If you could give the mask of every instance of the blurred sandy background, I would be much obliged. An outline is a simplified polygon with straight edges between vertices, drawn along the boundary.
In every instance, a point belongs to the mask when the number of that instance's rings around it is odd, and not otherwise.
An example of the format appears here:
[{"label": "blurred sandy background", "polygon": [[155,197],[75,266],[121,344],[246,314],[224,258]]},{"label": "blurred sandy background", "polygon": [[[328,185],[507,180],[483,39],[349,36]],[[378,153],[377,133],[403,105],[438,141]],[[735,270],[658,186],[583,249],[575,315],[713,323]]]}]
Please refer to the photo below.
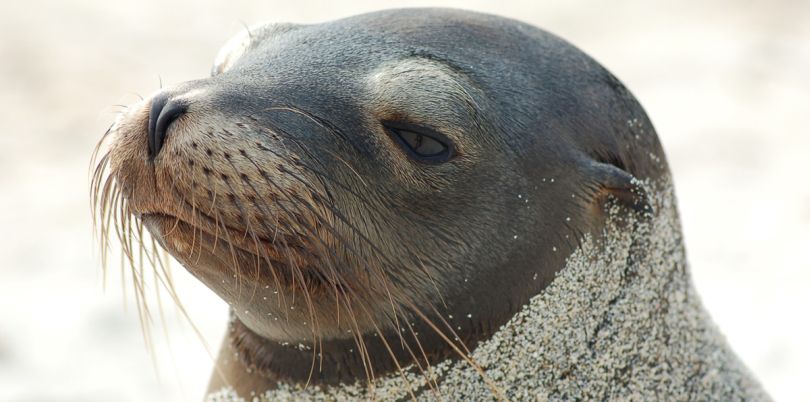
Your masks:
[{"label": "blurred sandy background", "polygon": [[[664,6],[645,1],[486,1],[318,2],[306,0],[234,1],[3,1],[0,7],[0,326],[0,401],[200,401],[212,365],[200,341],[172,308],[166,308],[168,342],[163,330],[155,330],[157,371],[145,349],[131,298],[125,310],[119,272],[114,268],[103,293],[99,260],[93,248],[88,200],[88,163],[93,146],[114,117],[115,104],[128,104],[158,88],[160,76],[167,85],[206,76],[219,45],[244,25],[264,20],[317,22],[375,9],[399,6],[453,6],[487,11],[531,22],[570,40],[612,70],[637,95],[658,128],[674,173],[692,269],[703,300],[730,342],[777,400],[810,400],[810,312],[810,193],[808,157],[810,142],[810,1],[680,1]],[[180,293],[208,343],[217,346],[225,329],[226,306],[175,264]]]}]

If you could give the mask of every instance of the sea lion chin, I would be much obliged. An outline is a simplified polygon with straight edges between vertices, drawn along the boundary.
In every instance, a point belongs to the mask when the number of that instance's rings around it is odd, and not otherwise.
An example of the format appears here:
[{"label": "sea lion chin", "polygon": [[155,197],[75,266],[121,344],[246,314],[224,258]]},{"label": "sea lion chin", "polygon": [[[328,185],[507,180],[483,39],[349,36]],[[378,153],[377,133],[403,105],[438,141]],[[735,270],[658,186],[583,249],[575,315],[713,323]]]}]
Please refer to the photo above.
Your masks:
[{"label": "sea lion chin", "polygon": [[[489,15],[446,9],[410,9],[378,12],[315,25],[266,24],[233,37],[218,55],[210,77],[165,88],[129,109],[112,127],[93,183],[102,228],[117,224],[125,236],[141,224],[171,256],[231,305],[231,324],[210,389],[228,388],[241,397],[275,391],[268,399],[320,398],[328,389],[332,398],[419,398],[450,394],[451,399],[480,396],[480,390],[466,392],[447,365],[458,361],[471,368],[491,396],[508,399],[526,395],[566,398],[567,390],[555,381],[576,375],[584,383],[582,398],[634,395],[627,379],[616,377],[600,388],[586,380],[603,368],[597,355],[576,358],[588,362],[561,370],[556,349],[534,357],[555,380],[528,369],[532,386],[497,376],[499,360],[481,354],[510,331],[557,338],[577,322],[550,313],[611,288],[611,298],[593,298],[593,337],[570,347],[587,345],[614,329],[611,309],[647,289],[669,300],[675,290],[650,282],[639,290],[622,281],[630,274],[650,279],[666,272],[682,280],[686,309],[671,309],[698,319],[692,329],[703,331],[707,319],[689,290],[688,272],[678,263],[682,249],[667,162],[654,128],[636,99],[614,76],[585,54],[557,37],[523,23]],[[700,383],[710,372],[702,369],[672,389],[715,395],[739,395],[757,387],[737,386],[746,374]],[[655,360],[654,367],[680,374],[678,359],[708,366],[715,363],[689,354],[706,351],[686,341],[671,347],[673,362]],[[605,282],[582,273],[579,296],[562,277],[582,272],[582,261],[590,261],[620,282]],[[389,394],[374,394],[375,384],[398,376],[406,381]],[[619,353],[631,337],[617,329],[604,353]],[[348,393],[335,392],[365,381],[371,386]],[[719,351],[735,360],[721,341],[710,347]],[[599,259],[625,249],[624,259]],[[665,395],[663,385],[644,395]],[[662,266],[648,277],[644,267]],[[533,325],[542,325],[547,332],[530,332]],[[568,291],[556,296],[554,284]],[[541,345],[558,340],[535,339]]]}]

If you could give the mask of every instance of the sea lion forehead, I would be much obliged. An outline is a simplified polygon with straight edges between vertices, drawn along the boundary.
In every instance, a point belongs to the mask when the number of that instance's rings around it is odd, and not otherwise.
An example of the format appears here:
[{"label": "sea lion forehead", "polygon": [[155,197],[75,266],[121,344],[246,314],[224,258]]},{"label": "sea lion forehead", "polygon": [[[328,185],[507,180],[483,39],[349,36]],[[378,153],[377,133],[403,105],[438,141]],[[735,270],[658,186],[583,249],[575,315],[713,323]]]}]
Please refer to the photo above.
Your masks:
[{"label": "sea lion forehead", "polygon": [[320,24],[324,26],[331,25],[340,30],[356,28],[360,31],[369,33],[373,35],[383,33],[389,38],[417,39],[421,44],[440,43],[451,41],[469,44],[470,37],[460,34],[471,35],[475,37],[496,39],[501,34],[512,32],[519,26],[537,31],[537,29],[530,26],[508,18],[466,10],[447,8],[402,8],[367,13]]},{"label": "sea lion forehead", "polygon": [[[285,58],[305,59],[307,55],[314,59],[343,63],[353,60],[371,61],[398,58],[403,55],[423,52],[464,62],[467,67],[474,66],[471,62],[483,59],[488,55],[498,54],[503,58],[508,53],[516,55],[526,40],[533,40],[546,35],[543,31],[515,20],[462,10],[435,8],[408,8],[373,12],[315,24],[296,25],[271,23],[254,26],[237,35],[230,47],[249,42],[251,48],[247,53],[257,52],[265,56],[282,53]],[[478,55],[472,60],[465,60],[472,55]],[[298,53],[306,49],[306,55]]]}]

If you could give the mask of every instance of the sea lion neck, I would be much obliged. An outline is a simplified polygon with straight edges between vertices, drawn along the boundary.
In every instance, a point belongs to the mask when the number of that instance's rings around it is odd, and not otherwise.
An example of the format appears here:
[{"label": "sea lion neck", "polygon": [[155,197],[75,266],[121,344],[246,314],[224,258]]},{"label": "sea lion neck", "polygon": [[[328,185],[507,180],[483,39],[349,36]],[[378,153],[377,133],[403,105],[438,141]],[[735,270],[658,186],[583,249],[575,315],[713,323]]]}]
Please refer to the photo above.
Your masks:
[{"label": "sea lion neck", "polygon": [[[263,385],[259,388],[274,389],[278,382],[300,386],[310,385],[332,385],[359,383],[365,383],[374,378],[395,375],[401,371],[421,374],[430,367],[443,362],[464,360],[466,356],[477,344],[490,338],[517,311],[496,309],[472,308],[465,306],[449,307],[445,305],[427,317],[416,317],[398,322],[399,332],[392,330],[382,330],[377,333],[366,333],[359,337],[349,333],[346,338],[291,341],[282,341],[266,338],[253,331],[232,312],[228,330],[222,346],[233,353],[221,353],[219,365],[232,365],[239,368],[238,372],[248,372],[252,378],[251,383],[257,381]],[[233,378],[227,378],[223,383],[240,390],[239,384],[233,384]],[[220,384],[215,375],[211,385],[212,390],[218,389],[214,384]],[[223,356],[229,362],[222,362]]]},{"label": "sea lion neck", "polygon": [[373,361],[375,369],[386,371],[394,369],[389,362],[385,348],[378,336],[371,336],[365,341],[362,350],[355,338],[348,338],[313,341],[289,342],[272,340],[256,334],[232,314],[227,336],[225,341],[234,349],[239,361],[247,370],[263,378],[270,384],[280,381],[297,384],[312,383],[317,384],[321,383],[334,384],[344,382],[353,382],[364,378],[367,374],[364,358],[364,354],[368,354]]}]

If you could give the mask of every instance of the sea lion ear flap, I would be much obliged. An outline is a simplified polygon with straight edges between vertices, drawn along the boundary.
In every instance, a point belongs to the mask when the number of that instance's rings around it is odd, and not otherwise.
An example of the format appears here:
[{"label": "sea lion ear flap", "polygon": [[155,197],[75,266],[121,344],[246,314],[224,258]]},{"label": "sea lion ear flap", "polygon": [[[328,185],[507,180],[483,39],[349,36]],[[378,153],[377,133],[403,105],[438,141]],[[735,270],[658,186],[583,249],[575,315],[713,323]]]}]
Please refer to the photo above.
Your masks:
[{"label": "sea lion ear flap", "polygon": [[596,199],[598,202],[603,203],[606,199],[613,198],[621,205],[644,216],[648,216],[654,212],[649,196],[639,180],[628,172],[616,166],[611,164],[593,161],[590,167],[592,177],[596,180],[596,185],[600,187]]}]

